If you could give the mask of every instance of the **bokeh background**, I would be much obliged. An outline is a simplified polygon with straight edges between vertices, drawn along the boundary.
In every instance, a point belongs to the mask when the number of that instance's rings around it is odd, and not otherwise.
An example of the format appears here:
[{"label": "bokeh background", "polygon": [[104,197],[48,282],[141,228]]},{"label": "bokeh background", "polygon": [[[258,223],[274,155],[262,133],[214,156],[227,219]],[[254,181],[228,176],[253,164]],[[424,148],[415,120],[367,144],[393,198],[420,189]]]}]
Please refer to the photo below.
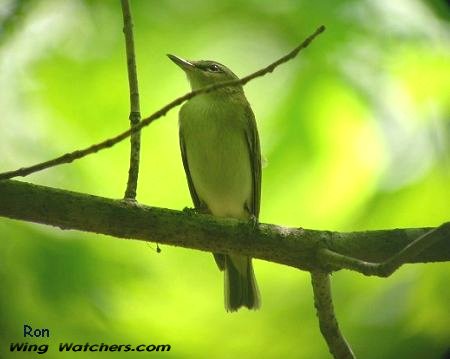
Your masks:
[{"label": "bokeh background", "polygon": [[[189,89],[184,74],[165,57],[166,52],[192,59],[214,59],[227,65],[241,77],[277,59],[323,23],[328,30],[295,60],[245,87],[256,116],[267,166],[263,170],[261,221],[282,225],[345,231],[401,227],[434,226],[450,219],[450,9],[445,0],[354,1],[242,0],[216,1],[132,0],[142,113],[146,116]],[[263,302],[261,311],[228,314],[223,309],[222,278],[210,254],[164,246],[158,255],[154,245],[0,219],[0,358],[31,358],[37,355],[8,353],[9,342],[23,341],[23,324],[51,329],[51,339],[28,342],[52,344],[46,358],[93,357],[79,353],[62,355],[56,351],[59,342],[137,344],[172,344],[171,352],[151,355],[169,358],[329,358],[316,321],[308,273],[261,261],[254,262]],[[38,162],[110,137],[128,127],[128,91],[120,1],[69,0],[27,1],[0,0],[0,172]],[[450,293],[448,264],[406,265],[388,279],[367,278],[347,270],[333,275],[334,302],[342,329],[359,358],[442,358],[450,343]],[[148,205],[179,209],[191,205],[178,148],[176,109],[143,131],[138,200]],[[113,148],[75,162],[29,176],[24,181],[114,198],[122,197],[126,181],[129,149],[127,140]],[[141,353],[101,353],[98,357],[140,357]]]}]

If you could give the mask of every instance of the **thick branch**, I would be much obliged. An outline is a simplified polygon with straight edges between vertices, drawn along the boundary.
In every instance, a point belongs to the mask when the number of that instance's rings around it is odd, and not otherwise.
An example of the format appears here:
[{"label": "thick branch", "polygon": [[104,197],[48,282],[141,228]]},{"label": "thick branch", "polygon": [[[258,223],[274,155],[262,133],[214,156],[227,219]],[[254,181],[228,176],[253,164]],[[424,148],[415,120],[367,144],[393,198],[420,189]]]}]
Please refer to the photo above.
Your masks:
[{"label": "thick branch", "polygon": [[[206,215],[193,214],[189,211],[178,211],[160,208],[130,205],[122,201],[30,184],[18,181],[0,181],[0,216],[56,226],[66,229],[73,229],[109,235],[117,237],[135,239],[212,252],[241,254],[310,271],[321,268],[320,261],[317,255],[319,249],[324,248],[365,261],[380,262],[396,254],[414,240],[432,228],[425,228],[384,230],[345,233],[282,227],[268,224],[261,224],[256,231],[248,223],[232,219],[221,219]],[[450,238],[447,237],[413,258],[408,259],[408,263],[444,261],[450,261]],[[325,268],[336,270],[338,267]]]},{"label": "thick branch", "polygon": [[[136,60],[134,44],[132,15],[128,0],[121,0],[124,26],[123,30],[125,37],[128,75],[130,98],[130,112],[129,119],[131,128],[138,125],[141,119],[139,97],[138,82],[136,66]],[[130,151],[130,161],[127,185],[124,197],[127,199],[135,199],[136,193],[139,170],[140,150],[140,131],[136,131],[131,134],[130,142],[131,146]]]},{"label": "thick branch", "polygon": [[166,115],[168,111],[197,96],[201,94],[212,92],[224,87],[243,85],[256,78],[272,72],[278,66],[296,57],[299,52],[304,49],[320,34],[326,29],[322,24],[315,32],[305,39],[302,43],[289,53],[266,67],[238,80],[227,81],[208,86],[197,90],[192,91],[174,100],[143,120],[138,124],[116,136],[83,149],[70,152],[50,160],[33,165],[28,167],[24,167],[16,170],[0,173],[0,180],[8,179],[19,176],[25,176],[52,167],[66,163],[70,163],[76,160],[110,147],[120,142],[134,133],[139,131],[157,119]]}]

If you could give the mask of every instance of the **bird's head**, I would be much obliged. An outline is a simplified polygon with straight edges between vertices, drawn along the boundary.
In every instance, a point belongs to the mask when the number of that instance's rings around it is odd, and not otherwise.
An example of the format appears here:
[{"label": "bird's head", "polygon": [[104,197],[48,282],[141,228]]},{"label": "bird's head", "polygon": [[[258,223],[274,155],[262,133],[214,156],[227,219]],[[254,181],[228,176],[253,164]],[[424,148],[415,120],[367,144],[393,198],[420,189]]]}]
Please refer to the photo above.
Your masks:
[{"label": "bird's head", "polygon": [[[185,72],[191,85],[192,91],[206,86],[215,84],[216,83],[238,79],[238,77],[227,67],[217,62],[207,60],[193,61],[189,61],[176,56],[168,54],[167,56]],[[231,87],[223,90],[232,91],[242,91],[242,86],[236,86],[232,89]]]}]

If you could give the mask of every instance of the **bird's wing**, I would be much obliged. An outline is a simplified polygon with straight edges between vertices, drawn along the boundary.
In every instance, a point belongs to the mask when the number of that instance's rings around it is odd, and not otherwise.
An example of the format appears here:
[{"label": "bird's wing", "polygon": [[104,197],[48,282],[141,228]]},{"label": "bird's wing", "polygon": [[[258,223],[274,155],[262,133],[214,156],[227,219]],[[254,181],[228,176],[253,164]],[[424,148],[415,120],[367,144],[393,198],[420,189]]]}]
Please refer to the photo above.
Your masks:
[{"label": "bird's wing", "polygon": [[245,134],[248,146],[252,173],[252,188],[253,188],[251,201],[249,204],[249,210],[251,215],[253,215],[258,220],[260,208],[261,186],[261,155],[259,137],[255,117],[251,108],[250,105],[247,105],[245,115],[247,123],[245,127]]},{"label": "bird's wing", "polygon": [[182,160],[187,179],[188,185],[192,200],[196,209],[201,209],[202,205],[194,186],[190,172],[189,167],[186,150],[184,138],[181,129],[179,132],[179,138]]}]

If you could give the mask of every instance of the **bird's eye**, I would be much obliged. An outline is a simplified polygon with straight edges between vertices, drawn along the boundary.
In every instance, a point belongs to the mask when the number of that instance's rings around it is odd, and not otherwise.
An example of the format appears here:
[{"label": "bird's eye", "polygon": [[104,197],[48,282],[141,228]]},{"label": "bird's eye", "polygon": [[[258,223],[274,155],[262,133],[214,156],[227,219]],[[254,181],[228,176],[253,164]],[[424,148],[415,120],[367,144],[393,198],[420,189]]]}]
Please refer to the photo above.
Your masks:
[{"label": "bird's eye", "polygon": [[221,70],[221,69],[218,65],[214,64],[213,64],[209,66],[208,69],[209,71],[214,72],[220,72]]}]

